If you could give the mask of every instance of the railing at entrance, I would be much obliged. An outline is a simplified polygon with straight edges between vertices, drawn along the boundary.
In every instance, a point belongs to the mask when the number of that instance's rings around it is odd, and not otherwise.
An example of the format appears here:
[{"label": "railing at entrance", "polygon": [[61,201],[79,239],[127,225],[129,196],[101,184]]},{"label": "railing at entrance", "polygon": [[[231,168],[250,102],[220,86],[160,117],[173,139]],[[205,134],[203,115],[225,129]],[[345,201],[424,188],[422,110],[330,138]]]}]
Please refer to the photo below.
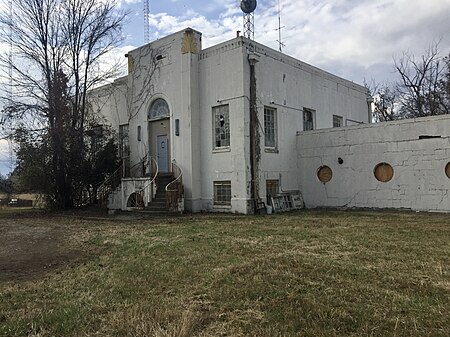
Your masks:
[{"label": "railing at entrance", "polygon": [[[155,173],[148,183],[141,189],[136,192],[140,194],[141,197],[141,199],[147,206],[151,199],[152,195],[153,197],[153,192],[152,188],[159,171],[158,163],[157,162],[154,157],[150,156],[150,162],[151,172],[153,172],[153,166],[155,169]],[[144,206],[146,205],[142,205],[142,207]]]},{"label": "railing at entrance", "polygon": [[121,163],[117,170],[113,173],[102,183],[97,187],[97,196],[98,202],[101,207],[107,207],[108,199],[109,195],[119,187],[121,183],[121,179],[123,174],[123,163]]},{"label": "railing at entrance", "polygon": [[174,180],[167,185],[165,189],[166,191],[166,202],[168,210],[173,211],[182,211],[183,207],[179,204],[182,202],[184,190],[183,191],[182,176],[182,172],[181,168],[180,168],[173,159],[171,166],[172,166],[172,172],[175,178]]}]

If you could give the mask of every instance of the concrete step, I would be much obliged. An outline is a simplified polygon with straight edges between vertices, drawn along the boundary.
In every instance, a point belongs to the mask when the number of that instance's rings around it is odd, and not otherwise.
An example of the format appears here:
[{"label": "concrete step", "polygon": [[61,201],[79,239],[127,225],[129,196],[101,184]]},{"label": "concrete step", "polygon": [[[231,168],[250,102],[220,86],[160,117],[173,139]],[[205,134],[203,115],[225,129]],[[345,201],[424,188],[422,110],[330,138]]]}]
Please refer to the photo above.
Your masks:
[{"label": "concrete step", "polygon": [[144,214],[147,215],[156,216],[160,216],[164,217],[171,216],[171,217],[176,216],[181,216],[182,214],[178,212],[170,212],[166,210],[154,210],[145,209],[141,210],[137,210],[133,212]]},{"label": "concrete step", "polygon": [[148,207],[152,206],[153,207],[160,207],[165,208],[166,206],[166,202],[165,200],[163,201],[151,201],[148,206]]}]

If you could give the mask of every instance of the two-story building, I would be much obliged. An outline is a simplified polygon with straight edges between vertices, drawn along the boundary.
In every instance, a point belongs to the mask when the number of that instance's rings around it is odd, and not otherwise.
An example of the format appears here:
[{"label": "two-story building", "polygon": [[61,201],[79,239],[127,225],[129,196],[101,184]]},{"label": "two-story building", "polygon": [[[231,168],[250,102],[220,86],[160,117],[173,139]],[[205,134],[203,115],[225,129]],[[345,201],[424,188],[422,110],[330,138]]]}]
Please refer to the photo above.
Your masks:
[{"label": "two-story building", "polygon": [[90,93],[92,105],[118,130],[121,155],[124,161],[121,184],[114,187],[115,191],[109,191],[108,208],[127,209],[137,206],[163,205],[163,188],[167,193],[178,189],[174,201],[182,209],[194,212],[207,211],[224,211],[248,214],[254,212],[256,206],[267,202],[266,197],[284,191],[301,190],[297,150],[299,131],[369,123],[371,118],[368,92],[366,88],[317,68],[241,36],[203,50],[201,33],[189,28],[130,51],[128,55],[129,75]]}]

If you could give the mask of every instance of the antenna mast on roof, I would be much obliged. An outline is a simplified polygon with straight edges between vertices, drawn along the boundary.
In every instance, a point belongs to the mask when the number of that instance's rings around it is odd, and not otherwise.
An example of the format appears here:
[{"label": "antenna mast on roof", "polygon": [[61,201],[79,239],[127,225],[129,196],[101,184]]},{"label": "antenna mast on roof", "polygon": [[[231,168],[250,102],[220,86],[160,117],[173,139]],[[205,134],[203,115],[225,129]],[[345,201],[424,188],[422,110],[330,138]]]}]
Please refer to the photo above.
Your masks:
[{"label": "antenna mast on roof", "polygon": [[242,0],[240,6],[244,14],[243,17],[244,21],[243,30],[244,36],[250,39],[254,40],[254,13],[253,13],[256,8],[257,4],[257,0]]},{"label": "antenna mast on roof", "polygon": [[[14,17],[13,4],[12,0],[9,0],[9,21],[10,19],[9,26],[9,38],[8,67],[9,65],[8,74],[9,78],[8,91],[8,104],[12,109],[13,101],[13,64],[12,66],[13,58],[13,23]],[[9,168],[10,174],[12,174],[14,163],[13,154],[14,156],[13,149],[13,142],[12,144],[13,136],[13,128],[12,119],[10,115],[9,120],[9,133],[8,137],[9,157]]]},{"label": "antenna mast on roof", "polygon": [[279,51],[282,52],[282,48],[286,45],[282,42],[282,37],[281,30],[286,27],[285,26],[281,26],[281,15],[280,0],[278,0],[278,29],[275,30],[278,30],[279,37],[277,41],[279,44]]},{"label": "antenna mast on roof", "polygon": [[144,10],[143,8],[144,16],[144,43],[148,43],[149,41],[149,15],[150,9],[149,0],[144,0]]}]

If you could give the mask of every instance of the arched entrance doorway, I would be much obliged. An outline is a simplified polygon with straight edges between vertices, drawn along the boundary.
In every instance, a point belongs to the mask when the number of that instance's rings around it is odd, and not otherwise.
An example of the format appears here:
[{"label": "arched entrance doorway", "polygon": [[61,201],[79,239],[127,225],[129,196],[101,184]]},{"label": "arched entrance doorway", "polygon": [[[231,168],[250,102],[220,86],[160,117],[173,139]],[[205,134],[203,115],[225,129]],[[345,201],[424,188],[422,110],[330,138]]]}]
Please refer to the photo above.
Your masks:
[{"label": "arched entrance doorway", "polygon": [[149,147],[150,155],[155,159],[158,164],[159,172],[163,173],[170,172],[170,137],[170,111],[167,102],[161,98],[157,98],[151,103],[148,115],[149,125],[148,129],[149,131]]}]

